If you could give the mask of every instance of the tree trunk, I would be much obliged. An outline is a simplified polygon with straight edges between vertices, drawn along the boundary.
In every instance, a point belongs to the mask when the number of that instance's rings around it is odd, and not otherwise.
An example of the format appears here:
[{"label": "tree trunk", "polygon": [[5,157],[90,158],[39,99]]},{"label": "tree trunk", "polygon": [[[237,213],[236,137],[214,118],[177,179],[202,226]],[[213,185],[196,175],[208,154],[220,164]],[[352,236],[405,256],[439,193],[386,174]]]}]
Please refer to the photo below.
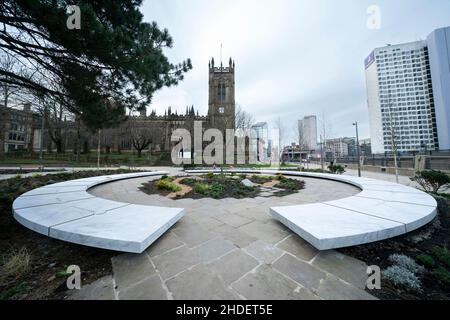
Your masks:
[{"label": "tree trunk", "polygon": [[138,154],[138,158],[141,158],[142,156],[142,149],[137,149]]}]

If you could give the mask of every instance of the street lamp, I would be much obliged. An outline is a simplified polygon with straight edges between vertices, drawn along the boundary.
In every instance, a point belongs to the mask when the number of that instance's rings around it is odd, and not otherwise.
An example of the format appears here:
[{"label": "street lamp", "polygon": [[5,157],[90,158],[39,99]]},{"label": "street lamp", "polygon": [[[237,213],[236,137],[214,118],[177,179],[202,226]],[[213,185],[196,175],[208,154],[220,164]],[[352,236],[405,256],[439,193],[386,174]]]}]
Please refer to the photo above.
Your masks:
[{"label": "street lamp", "polygon": [[357,152],[358,170],[358,177],[361,177],[361,164],[360,157],[359,140],[358,123],[359,122],[352,123],[354,124],[352,125],[356,127],[356,148]]}]

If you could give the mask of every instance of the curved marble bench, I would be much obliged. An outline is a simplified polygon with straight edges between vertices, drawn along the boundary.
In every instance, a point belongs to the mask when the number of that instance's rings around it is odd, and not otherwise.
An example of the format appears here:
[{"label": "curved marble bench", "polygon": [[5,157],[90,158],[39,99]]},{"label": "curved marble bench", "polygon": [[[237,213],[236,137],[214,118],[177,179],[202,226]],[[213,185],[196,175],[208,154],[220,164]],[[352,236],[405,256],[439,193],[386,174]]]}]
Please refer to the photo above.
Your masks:
[{"label": "curved marble bench", "polygon": [[13,211],[15,219],[24,226],[41,234],[57,239],[88,246],[124,252],[141,253],[164,233],[184,215],[184,209],[137,205],[113,201],[96,197],[86,192],[91,188],[103,184],[115,181],[142,177],[159,176],[169,172],[144,172],[94,177],[68,181],[45,186],[28,192],[17,198],[13,204]]},{"label": "curved marble bench", "polygon": [[[319,203],[270,208],[270,214],[320,251],[364,244],[392,238],[415,230],[431,222],[437,216],[437,202],[433,197],[417,189],[385,181],[342,175],[336,175],[293,171],[263,170],[224,170],[224,172],[263,174],[276,174],[281,173],[287,176],[298,176],[331,180],[349,184],[359,188],[362,192],[352,197]],[[210,170],[189,170],[188,173],[204,173],[211,172]]]}]

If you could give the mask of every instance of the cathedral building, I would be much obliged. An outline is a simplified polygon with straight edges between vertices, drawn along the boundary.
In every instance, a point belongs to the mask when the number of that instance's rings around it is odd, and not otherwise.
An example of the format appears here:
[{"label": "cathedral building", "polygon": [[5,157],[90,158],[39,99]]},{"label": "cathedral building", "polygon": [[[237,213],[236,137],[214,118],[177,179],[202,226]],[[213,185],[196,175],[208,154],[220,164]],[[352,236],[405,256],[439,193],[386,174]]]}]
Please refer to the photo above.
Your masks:
[{"label": "cathedral building", "polygon": [[[208,111],[207,115],[202,115],[192,106],[187,106],[183,115],[172,111],[171,107],[167,108],[164,115],[157,115],[154,110],[147,114],[147,110],[141,110],[139,115],[130,115],[128,120],[116,127],[102,130],[100,136],[100,145],[103,152],[135,152],[170,153],[175,143],[171,141],[172,133],[178,129],[187,129],[193,136],[194,122],[201,122],[203,131],[213,128],[219,129],[225,138],[225,129],[235,129],[235,62],[230,58],[228,62],[228,66],[224,66],[222,62],[217,66],[213,57],[208,63],[209,79],[209,86]],[[78,149],[85,153],[96,149],[98,144],[98,135],[88,131],[74,121],[67,120],[61,133],[65,136],[64,143],[64,148],[66,152]],[[40,121],[35,121],[30,128],[30,137],[28,145],[20,148],[39,151],[42,141],[44,151],[55,150],[55,146],[49,136],[47,129],[44,129],[44,135],[42,139]]]}]

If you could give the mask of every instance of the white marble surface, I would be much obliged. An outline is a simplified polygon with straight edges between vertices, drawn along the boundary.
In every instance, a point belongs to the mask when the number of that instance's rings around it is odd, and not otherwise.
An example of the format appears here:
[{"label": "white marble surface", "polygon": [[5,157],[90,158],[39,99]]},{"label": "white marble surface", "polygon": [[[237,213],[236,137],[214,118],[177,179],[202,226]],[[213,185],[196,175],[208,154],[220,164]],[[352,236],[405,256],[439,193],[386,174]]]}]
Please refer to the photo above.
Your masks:
[{"label": "white marble surface", "polygon": [[112,250],[117,250],[135,253],[141,253],[152,243],[156,240],[184,215],[184,210],[177,208],[169,208],[135,205],[130,205],[120,208],[114,209],[103,215],[94,215],[61,224],[51,227],[49,235],[54,238],[83,245]]},{"label": "white marble surface", "polygon": [[404,224],[359,213],[319,203],[317,204],[270,208],[270,212],[272,216],[284,224],[319,250],[325,250],[346,247],[385,239],[400,235],[406,232]]},{"label": "white marble surface", "polygon": [[167,175],[167,172],[144,172],[138,173],[96,177],[63,182],[50,185],[30,191],[16,199],[13,204],[14,216],[18,222],[30,229],[45,235],[62,240],[84,245],[125,252],[140,253],[157,239],[185,214],[183,208],[169,208],[150,206],[140,206],[98,198],[88,193],[88,189],[97,185],[114,181],[139,177]]},{"label": "white marble surface", "polygon": [[[271,215],[318,249],[323,250],[359,245],[382,240],[404,234],[422,227],[433,220],[437,214],[437,203],[433,197],[417,189],[402,185],[373,179],[356,177],[344,175],[336,175],[293,171],[261,170],[232,170],[228,172],[271,174],[281,173],[287,176],[293,176],[326,179],[350,184],[361,189],[361,193],[355,196],[330,202],[307,205],[300,205],[270,208]],[[209,169],[201,172],[211,172]],[[193,173],[199,171],[188,171]]]}]

